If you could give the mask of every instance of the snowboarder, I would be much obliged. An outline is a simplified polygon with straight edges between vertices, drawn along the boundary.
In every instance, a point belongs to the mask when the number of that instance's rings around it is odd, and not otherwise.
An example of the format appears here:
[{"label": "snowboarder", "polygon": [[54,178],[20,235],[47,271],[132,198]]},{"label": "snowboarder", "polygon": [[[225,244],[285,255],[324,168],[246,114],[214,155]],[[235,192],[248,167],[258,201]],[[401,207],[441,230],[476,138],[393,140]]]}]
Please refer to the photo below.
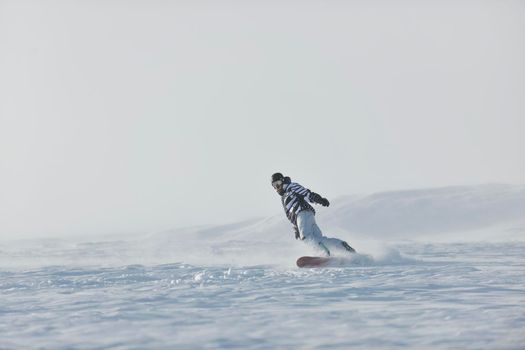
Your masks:
[{"label": "snowboarder", "polygon": [[323,235],[315,220],[315,209],[307,202],[320,204],[326,207],[330,205],[328,200],[296,183],[291,182],[290,176],[284,177],[282,173],[274,173],[271,177],[271,182],[273,187],[280,196],[287,217],[293,225],[296,239],[302,240],[322,250],[326,256],[331,256],[331,249],[342,248],[348,252],[355,253],[355,250],[344,241],[334,238],[329,238]]}]

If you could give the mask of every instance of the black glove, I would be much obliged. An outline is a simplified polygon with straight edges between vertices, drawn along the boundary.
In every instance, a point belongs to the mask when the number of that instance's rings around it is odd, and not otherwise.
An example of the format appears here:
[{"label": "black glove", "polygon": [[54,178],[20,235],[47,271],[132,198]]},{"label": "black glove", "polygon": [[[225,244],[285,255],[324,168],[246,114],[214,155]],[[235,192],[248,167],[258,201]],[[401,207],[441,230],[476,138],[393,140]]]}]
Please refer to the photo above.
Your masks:
[{"label": "black glove", "polygon": [[298,227],[294,226],[295,238],[296,239],[300,239],[300,233]]},{"label": "black glove", "polygon": [[328,207],[330,203],[329,202],[326,198],[321,197],[319,194],[312,192],[310,194],[310,199],[314,202],[322,205]]},{"label": "black glove", "polygon": [[328,207],[330,205],[330,201],[329,203],[328,199],[324,198],[320,198],[322,199],[319,201],[319,205],[320,204],[323,206]]}]

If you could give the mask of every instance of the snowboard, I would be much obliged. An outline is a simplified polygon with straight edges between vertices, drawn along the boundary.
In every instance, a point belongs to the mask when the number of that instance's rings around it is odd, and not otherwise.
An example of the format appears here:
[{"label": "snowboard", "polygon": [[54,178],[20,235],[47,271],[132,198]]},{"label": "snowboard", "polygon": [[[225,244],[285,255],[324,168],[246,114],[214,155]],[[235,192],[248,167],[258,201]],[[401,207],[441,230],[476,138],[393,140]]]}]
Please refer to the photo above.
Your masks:
[{"label": "snowboard", "polygon": [[316,267],[320,267],[327,266],[332,259],[329,257],[318,257],[304,256],[299,258],[296,262],[297,266],[301,268]]}]

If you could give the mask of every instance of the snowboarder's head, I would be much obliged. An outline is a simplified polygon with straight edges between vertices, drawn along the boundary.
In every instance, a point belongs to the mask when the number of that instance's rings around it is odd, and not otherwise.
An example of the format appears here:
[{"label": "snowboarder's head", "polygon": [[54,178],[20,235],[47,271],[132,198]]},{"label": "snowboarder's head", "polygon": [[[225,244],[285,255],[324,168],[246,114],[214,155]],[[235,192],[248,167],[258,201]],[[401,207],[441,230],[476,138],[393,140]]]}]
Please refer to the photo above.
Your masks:
[{"label": "snowboarder's head", "polygon": [[271,183],[273,187],[277,192],[279,195],[283,195],[284,191],[284,183],[285,183],[284,179],[285,179],[282,173],[274,173],[271,177]]}]

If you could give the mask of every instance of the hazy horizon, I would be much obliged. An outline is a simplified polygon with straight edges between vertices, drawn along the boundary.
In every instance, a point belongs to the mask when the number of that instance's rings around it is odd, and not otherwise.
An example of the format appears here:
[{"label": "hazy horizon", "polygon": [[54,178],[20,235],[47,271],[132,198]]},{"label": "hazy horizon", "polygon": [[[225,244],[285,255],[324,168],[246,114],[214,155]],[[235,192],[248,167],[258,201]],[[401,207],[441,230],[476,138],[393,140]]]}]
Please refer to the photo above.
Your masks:
[{"label": "hazy horizon", "polygon": [[351,1],[220,2],[60,1],[0,1],[0,209],[0,235],[5,238],[149,232],[174,227],[226,223],[279,213],[281,205],[268,180],[277,170],[330,199],[343,195],[405,189],[493,183],[525,184],[525,40],[525,3],[518,1]]}]

